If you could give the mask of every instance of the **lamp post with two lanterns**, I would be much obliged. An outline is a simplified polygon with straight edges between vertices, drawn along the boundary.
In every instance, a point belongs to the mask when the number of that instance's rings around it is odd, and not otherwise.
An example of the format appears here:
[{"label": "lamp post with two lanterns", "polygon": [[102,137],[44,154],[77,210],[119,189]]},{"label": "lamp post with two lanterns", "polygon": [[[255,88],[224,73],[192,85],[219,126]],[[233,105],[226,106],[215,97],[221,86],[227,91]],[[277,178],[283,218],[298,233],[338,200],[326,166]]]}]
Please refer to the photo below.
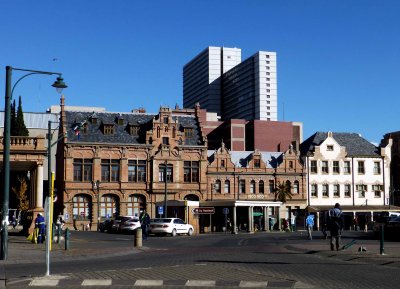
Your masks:
[{"label": "lamp post with two lanterns", "polygon": [[[8,222],[9,200],[10,178],[10,148],[11,136],[10,132],[11,124],[11,103],[13,91],[18,83],[23,79],[29,76],[38,74],[47,75],[58,75],[57,80],[51,85],[56,88],[59,93],[61,93],[63,89],[67,87],[63,80],[61,73],[15,68],[10,66],[6,66],[6,83],[5,96],[4,119],[3,157],[3,190],[2,209],[1,232],[1,250],[0,254],[1,260],[7,260],[8,250]],[[12,86],[12,71],[20,71],[27,73],[21,77]]]}]

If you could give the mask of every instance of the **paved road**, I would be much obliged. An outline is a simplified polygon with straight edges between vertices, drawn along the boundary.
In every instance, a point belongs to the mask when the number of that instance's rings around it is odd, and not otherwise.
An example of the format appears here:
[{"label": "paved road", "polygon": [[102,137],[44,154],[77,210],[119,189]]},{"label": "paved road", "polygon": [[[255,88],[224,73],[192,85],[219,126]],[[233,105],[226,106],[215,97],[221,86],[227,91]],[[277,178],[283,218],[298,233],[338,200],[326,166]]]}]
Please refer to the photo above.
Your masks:
[{"label": "paved road", "polygon": [[[140,250],[133,249],[133,236],[104,234],[95,232],[77,232],[73,234],[75,251],[69,255],[56,250],[52,253],[51,276],[43,279],[45,268],[44,259],[28,257],[6,262],[7,288],[74,288],[90,286],[90,288],[209,288],[213,287],[228,288],[367,288],[397,288],[400,280],[400,255],[388,255],[382,258],[375,252],[369,252],[369,256],[356,255],[355,246],[352,251],[331,252],[327,241],[317,237],[312,241],[307,241],[303,233],[265,233],[232,235],[228,234],[170,237],[154,237],[144,242],[144,247]],[[377,241],[368,239],[369,235],[352,233],[346,241],[356,238],[359,244],[371,249],[377,247]],[[387,243],[387,248],[394,251],[400,243]],[[38,247],[33,254],[45,248]],[[80,247],[83,257],[78,253]],[[103,253],[108,256],[102,258]]]}]

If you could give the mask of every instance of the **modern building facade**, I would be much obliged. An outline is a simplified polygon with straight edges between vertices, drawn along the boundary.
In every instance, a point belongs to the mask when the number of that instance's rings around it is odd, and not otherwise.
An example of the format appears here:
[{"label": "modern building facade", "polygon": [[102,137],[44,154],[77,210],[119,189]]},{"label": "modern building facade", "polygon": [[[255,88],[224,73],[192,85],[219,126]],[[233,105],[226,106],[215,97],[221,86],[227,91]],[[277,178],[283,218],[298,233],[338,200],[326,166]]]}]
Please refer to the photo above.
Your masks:
[{"label": "modern building facade", "polygon": [[223,120],[234,119],[257,120],[263,120],[276,121],[278,117],[277,92],[277,70],[276,53],[260,51],[256,53],[241,63],[241,50],[237,48],[213,47],[209,47],[184,66],[183,73],[183,104],[185,108],[192,108],[196,103],[200,103],[201,107],[210,112],[216,112]]}]

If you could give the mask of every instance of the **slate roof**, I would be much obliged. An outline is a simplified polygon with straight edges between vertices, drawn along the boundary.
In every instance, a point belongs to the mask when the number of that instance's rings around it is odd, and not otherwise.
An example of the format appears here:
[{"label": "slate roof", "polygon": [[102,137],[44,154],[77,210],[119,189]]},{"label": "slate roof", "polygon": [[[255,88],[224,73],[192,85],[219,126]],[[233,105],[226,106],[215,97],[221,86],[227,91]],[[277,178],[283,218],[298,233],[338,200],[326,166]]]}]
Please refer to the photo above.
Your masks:
[{"label": "slate roof", "polygon": [[[340,133],[332,132],[332,136],[337,142],[341,146],[346,147],[347,157],[358,156],[368,156],[375,157],[380,156],[379,148],[374,145],[356,133]],[[304,141],[300,146],[301,155],[309,155],[313,153],[315,149],[315,146],[319,146],[328,136],[328,132],[317,132]]]},{"label": "slate roof", "polygon": [[[94,113],[90,112],[66,111],[67,135],[68,142],[79,143],[102,143],[135,144],[145,144],[145,137],[146,131],[152,129],[152,122],[153,118],[158,118],[158,114],[130,113],[126,113],[98,112]],[[196,120],[194,116],[172,116],[173,121],[177,120],[179,129],[183,131],[183,128],[193,128],[193,136],[190,138],[186,137],[186,143],[182,144],[191,146],[196,145],[202,145],[199,128]],[[76,125],[85,122],[87,125],[87,133],[83,133],[81,128],[81,132],[78,137],[73,129]],[[103,128],[104,124],[114,124],[114,134],[110,135],[103,134]],[[139,135],[130,135],[129,125],[140,126],[140,130]],[[97,118],[97,123],[93,124],[90,120],[93,115]],[[122,118],[124,121],[123,125],[118,125],[118,118]]]},{"label": "slate roof", "polygon": [[[254,151],[230,151],[231,159],[235,166],[239,168],[244,168],[248,167],[248,164],[252,158]],[[261,158],[266,164],[267,168],[276,168],[282,163],[283,159],[283,152],[260,152]],[[208,159],[209,163],[213,162],[215,158],[215,150],[208,150]]]}]

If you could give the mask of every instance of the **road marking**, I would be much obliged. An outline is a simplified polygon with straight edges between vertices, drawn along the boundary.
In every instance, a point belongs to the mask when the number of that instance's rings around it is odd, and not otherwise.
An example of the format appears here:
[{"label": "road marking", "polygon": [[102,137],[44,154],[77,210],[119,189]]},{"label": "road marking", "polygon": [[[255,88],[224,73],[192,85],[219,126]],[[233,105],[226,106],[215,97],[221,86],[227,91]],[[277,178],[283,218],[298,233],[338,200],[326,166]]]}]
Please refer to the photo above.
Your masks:
[{"label": "road marking", "polygon": [[36,278],[30,282],[29,286],[58,286],[59,280],[53,279],[36,279]]},{"label": "road marking", "polygon": [[153,268],[151,267],[145,267],[141,268],[136,268],[133,270],[148,270]]},{"label": "road marking", "polygon": [[110,279],[86,279],[82,282],[81,286],[108,286],[112,285],[112,280]]},{"label": "road marking", "polygon": [[313,288],[315,287],[309,284],[304,283],[299,281],[298,281],[294,284],[293,288],[299,288],[297,289],[304,288],[302,289],[307,288],[307,289],[309,288]]},{"label": "road marking", "polygon": [[185,285],[186,286],[215,286],[216,282],[217,281],[209,280],[188,280]]},{"label": "road marking", "polygon": [[265,287],[269,284],[268,283],[267,281],[241,281],[239,285],[239,287],[249,288],[258,287]]},{"label": "road marking", "polygon": [[162,286],[163,284],[163,280],[136,280],[135,284],[133,285],[136,286]]}]

